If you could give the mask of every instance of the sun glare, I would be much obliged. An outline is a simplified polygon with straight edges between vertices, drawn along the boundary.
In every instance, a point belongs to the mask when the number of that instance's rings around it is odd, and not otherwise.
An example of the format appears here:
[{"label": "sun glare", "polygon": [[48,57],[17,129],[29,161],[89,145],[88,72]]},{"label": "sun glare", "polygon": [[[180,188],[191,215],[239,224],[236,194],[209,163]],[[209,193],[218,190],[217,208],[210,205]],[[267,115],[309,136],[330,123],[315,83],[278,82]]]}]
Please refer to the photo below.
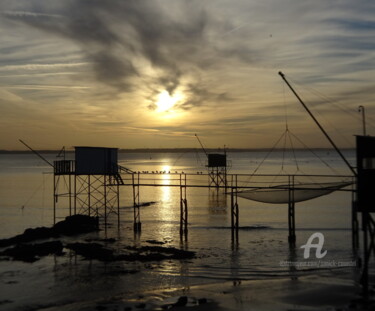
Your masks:
[{"label": "sun glare", "polygon": [[158,97],[158,101],[156,103],[158,113],[159,112],[164,112],[168,111],[175,106],[175,104],[181,100],[182,96],[178,94],[171,96],[168,91],[164,90],[164,91],[160,93]]}]

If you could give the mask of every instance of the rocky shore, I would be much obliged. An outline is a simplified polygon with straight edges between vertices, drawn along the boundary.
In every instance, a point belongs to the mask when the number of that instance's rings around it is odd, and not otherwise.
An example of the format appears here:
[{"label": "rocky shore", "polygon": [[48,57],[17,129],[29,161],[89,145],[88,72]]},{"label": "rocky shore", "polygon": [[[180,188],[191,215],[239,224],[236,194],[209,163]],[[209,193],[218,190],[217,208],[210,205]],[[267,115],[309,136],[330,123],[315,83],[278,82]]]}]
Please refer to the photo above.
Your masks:
[{"label": "rocky shore", "polygon": [[[47,255],[55,255],[60,256],[64,255],[64,249],[68,249],[73,251],[84,259],[89,260],[97,260],[106,262],[119,261],[141,261],[139,262],[170,260],[173,259],[191,259],[196,256],[195,252],[177,249],[173,247],[153,246],[133,247],[129,246],[121,248],[108,246],[109,243],[105,245],[92,240],[87,240],[84,242],[66,243],[62,238],[66,236],[78,235],[99,230],[97,218],[83,215],[74,215],[69,217],[50,228],[43,227],[32,229],[27,229],[23,234],[7,239],[0,240],[0,248],[7,248],[0,252],[0,260],[17,260],[27,262],[34,262]],[[151,244],[161,244],[164,242],[150,241]],[[43,240],[49,240],[43,242],[35,243],[31,243]],[[114,240],[109,241],[114,242]]]}]

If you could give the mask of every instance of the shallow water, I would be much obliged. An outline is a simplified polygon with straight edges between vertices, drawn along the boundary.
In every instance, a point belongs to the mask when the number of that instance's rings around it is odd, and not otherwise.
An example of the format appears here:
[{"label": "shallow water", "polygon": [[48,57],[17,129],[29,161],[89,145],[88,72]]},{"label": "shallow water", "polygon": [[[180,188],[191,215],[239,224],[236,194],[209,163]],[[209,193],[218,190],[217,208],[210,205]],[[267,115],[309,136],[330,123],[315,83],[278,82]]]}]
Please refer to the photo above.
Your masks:
[{"label": "shallow water", "polygon": [[[187,240],[179,238],[179,205],[180,193],[178,187],[141,187],[140,192],[140,202],[157,202],[141,208],[142,233],[134,236],[133,229],[132,188],[120,187],[120,228],[114,215],[109,218],[110,227],[98,233],[88,235],[87,238],[113,237],[117,239],[114,247],[120,248],[130,245],[148,245],[147,240],[164,241],[165,245],[197,251],[197,258],[189,261],[168,261],[145,263],[114,263],[108,264],[95,261],[85,261],[69,252],[63,257],[46,257],[32,264],[0,261],[0,310],[21,310],[27,307],[65,305],[71,302],[100,300],[119,295],[129,295],[157,289],[184,287],[221,280],[245,280],[275,278],[305,275],[331,275],[356,282],[356,267],[305,267],[295,268],[280,265],[284,261],[304,261],[302,246],[313,232],[322,232],[325,238],[324,247],[327,252],[324,262],[353,262],[351,235],[351,192],[337,192],[312,200],[296,204],[297,243],[295,248],[290,249],[288,243],[287,206],[259,203],[239,198],[240,218],[239,238],[237,242],[232,241],[230,226],[230,196],[212,189],[202,188],[188,188],[189,228]],[[49,167],[33,155],[0,155],[0,238],[6,238],[23,232],[24,228],[53,225],[53,176]],[[205,171],[205,159],[201,154],[191,153],[182,154],[172,153],[125,154],[119,153],[119,163],[136,171],[164,171],[193,173]],[[334,173],[326,165],[309,153],[297,151],[298,167],[294,160],[289,160],[281,153],[271,154],[256,173],[291,173],[330,174]],[[266,152],[247,152],[243,153],[228,153],[231,164],[230,173],[253,173],[265,156]],[[317,151],[332,168],[347,175],[348,171],[333,152]],[[68,214],[66,202],[58,202],[62,207],[58,215]],[[171,175],[165,174],[164,180],[172,179]],[[353,153],[348,153],[349,159],[353,161]],[[134,270],[141,271],[134,274],[128,272]],[[45,155],[52,162],[53,156]]]}]

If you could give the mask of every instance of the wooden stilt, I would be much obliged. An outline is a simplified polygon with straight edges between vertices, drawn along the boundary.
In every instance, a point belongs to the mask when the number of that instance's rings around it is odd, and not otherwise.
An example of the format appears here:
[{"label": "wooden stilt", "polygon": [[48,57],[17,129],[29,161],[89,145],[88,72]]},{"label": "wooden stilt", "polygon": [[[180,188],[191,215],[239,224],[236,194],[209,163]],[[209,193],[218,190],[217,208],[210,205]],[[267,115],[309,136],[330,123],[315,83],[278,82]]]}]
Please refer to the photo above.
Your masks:
[{"label": "wooden stilt", "polygon": [[288,232],[289,230],[288,241],[289,243],[294,245],[296,241],[295,226],[295,211],[294,190],[294,176],[289,176],[289,190],[288,211]]},{"label": "wooden stilt", "polygon": [[234,176],[234,180],[232,177],[231,197],[231,226],[232,242],[234,242],[238,243],[238,239],[239,221],[239,215],[238,198],[237,194],[238,190],[237,185],[237,176]]},{"label": "wooden stilt", "polygon": [[133,208],[134,214],[133,212],[134,219],[134,223],[133,228],[135,233],[137,233],[141,232],[140,210],[139,195],[139,173],[134,173],[132,174],[133,194]]},{"label": "wooden stilt", "polygon": [[358,205],[355,191],[353,191],[352,194],[352,219],[352,246],[355,253],[356,253],[356,251],[359,247],[359,224],[357,215]]},{"label": "wooden stilt", "polygon": [[188,228],[188,214],[187,193],[187,185],[186,174],[180,174],[180,235],[181,239],[184,235],[186,239],[187,238]]}]

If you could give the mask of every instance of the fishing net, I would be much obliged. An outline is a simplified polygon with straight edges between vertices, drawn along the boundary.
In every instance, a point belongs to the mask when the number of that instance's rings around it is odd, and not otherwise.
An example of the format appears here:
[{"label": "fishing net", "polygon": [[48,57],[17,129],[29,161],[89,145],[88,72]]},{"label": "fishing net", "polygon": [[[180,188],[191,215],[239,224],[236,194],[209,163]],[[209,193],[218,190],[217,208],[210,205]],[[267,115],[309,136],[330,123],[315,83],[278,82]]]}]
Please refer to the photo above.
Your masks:
[{"label": "fishing net", "polygon": [[288,185],[280,185],[268,188],[254,189],[250,190],[246,190],[237,192],[237,195],[242,198],[265,203],[278,204],[287,203],[291,201],[300,202],[326,195],[335,191],[346,187],[352,184],[352,182],[332,182],[330,183],[326,183],[320,184],[312,183],[300,184],[292,186]]}]

